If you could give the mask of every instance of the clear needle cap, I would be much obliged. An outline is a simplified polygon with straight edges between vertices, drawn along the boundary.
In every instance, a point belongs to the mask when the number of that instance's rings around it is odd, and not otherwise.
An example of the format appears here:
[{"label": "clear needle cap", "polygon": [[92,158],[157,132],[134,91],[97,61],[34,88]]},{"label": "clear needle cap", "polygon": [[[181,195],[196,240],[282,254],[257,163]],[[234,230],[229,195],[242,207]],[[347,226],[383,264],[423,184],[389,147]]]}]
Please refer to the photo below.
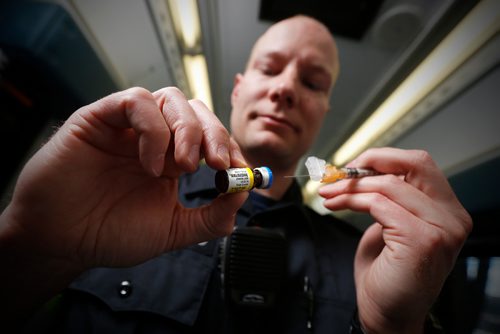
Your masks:
[{"label": "clear needle cap", "polygon": [[305,164],[309,174],[311,180],[316,181],[321,181],[326,169],[326,161],[322,159],[320,159],[314,156],[309,156],[306,160]]}]

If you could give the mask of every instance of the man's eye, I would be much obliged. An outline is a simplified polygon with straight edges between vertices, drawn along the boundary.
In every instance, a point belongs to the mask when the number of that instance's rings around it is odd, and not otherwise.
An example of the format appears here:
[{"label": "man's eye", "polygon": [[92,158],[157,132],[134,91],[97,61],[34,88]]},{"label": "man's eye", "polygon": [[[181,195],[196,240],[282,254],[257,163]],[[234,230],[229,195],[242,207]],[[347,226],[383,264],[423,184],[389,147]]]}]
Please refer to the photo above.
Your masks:
[{"label": "man's eye", "polygon": [[276,74],[276,72],[271,68],[263,68],[262,67],[261,72],[265,75],[271,76]]},{"label": "man's eye", "polygon": [[314,81],[305,80],[304,83],[304,85],[308,88],[312,90],[317,91],[321,90],[321,86]]}]

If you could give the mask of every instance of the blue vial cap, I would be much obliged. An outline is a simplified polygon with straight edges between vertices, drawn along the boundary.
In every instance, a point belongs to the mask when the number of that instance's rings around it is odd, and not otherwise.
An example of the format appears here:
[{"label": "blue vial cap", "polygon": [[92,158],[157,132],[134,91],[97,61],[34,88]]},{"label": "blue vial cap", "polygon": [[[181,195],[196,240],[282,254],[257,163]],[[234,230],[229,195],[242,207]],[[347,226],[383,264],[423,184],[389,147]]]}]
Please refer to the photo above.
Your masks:
[{"label": "blue vial cap", "polygon": [[270,188],[273,182],[273,175],[271,169],[267,167],[263,166],[258,168],[255,168],[259,170],[262,176],[262,183],[260,187],[259,188],[265,189]]}]

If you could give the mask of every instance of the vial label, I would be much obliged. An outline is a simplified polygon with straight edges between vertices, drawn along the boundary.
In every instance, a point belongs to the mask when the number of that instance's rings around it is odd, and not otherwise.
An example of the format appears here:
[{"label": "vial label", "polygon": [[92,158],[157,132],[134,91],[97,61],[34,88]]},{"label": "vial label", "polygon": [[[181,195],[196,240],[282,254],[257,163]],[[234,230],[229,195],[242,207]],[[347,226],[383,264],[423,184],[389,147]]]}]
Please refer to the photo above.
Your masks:
[{"label": "vial label", "polygon": [[227,192],[230,193],[251,190],[254,186],[254,178],[253,171],[249,168],[231,168],[226,171],[228,175],[228,179],[229,183]]}]

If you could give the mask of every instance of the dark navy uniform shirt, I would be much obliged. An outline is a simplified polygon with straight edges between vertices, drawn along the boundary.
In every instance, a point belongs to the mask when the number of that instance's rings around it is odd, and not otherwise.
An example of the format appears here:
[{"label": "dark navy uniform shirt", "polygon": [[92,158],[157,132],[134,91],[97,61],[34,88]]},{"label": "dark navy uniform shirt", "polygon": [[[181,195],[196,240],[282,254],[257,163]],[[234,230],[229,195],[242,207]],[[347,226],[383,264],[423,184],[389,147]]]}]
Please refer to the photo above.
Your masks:
[{"label": "dark navy uniform shirt", "polygon": [[[355,309],[355,291],[353,275],[353,261],[360,233],[349,225],[330,216],[322,216],[303,205],[299,186],[295,182],[281,201],[275,201],[252,194],[237,214],[236,221],[238,226],[258,226],[272,230],[279,230],[285,235],[288,254],[287,274],[281,288],[282,296],[276,306],[268,310],[238,309],[228,306],[221,294],[220,255],[220,240],[213,240],[181,250],[169,252],[132,268],[96,268],[85,273],[68,287],[59,299],[48,325],[52,332],[83,333],[255,333],[348,333],[351,318]],[[186,207],[196,207],[208,203],[218,195],[214,187],[214,171],[202,166],[196,173],[182,178],[179,187],[179,198]],[[32,323],[30,327],[35,330],[41,328]]]}]

